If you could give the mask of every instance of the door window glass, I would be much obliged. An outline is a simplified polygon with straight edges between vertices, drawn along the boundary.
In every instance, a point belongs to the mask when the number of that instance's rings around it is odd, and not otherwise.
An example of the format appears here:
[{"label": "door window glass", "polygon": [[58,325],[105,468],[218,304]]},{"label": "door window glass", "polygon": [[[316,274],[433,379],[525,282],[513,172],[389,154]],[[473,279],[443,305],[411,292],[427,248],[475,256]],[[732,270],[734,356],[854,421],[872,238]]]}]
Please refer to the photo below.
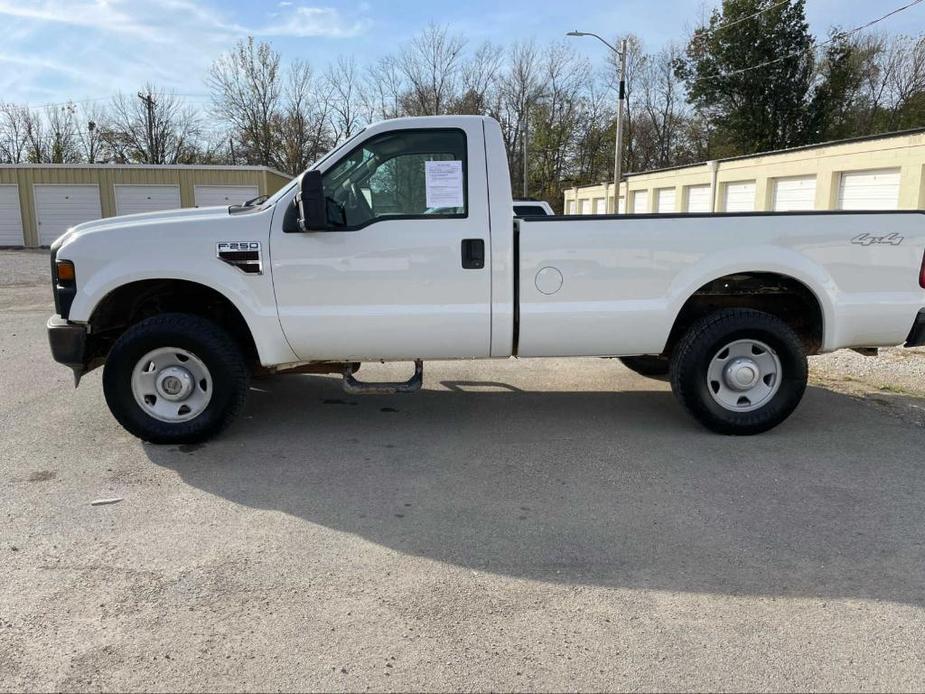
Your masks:
[{"label": "door window glass", "polygon": [[[464,217],[467,213],[466,168],[466,137],[461,130],[419,130],[391,131],[372,138],[353,150],[324,174],[323,181],[329,227],[334,228],[357,228],[381,219],[402,218]],[[451,207],[427,206],[427,187],[435,181],[428,180],[427,165],[430,161],[461,161],[462,205]]]}]

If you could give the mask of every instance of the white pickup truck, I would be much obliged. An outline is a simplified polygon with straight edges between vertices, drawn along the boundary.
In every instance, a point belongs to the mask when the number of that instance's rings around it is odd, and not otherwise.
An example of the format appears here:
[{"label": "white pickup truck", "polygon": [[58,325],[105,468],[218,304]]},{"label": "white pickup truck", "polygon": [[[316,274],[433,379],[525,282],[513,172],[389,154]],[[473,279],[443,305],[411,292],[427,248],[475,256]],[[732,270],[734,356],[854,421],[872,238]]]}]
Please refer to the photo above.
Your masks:
[{"label": "white pickup truck", "polygon": [[[776,426],[794,410],[806,389],[807,355],[836,349],[925,344],[925,220],[921,212],[560,216],[514,217],[506,155],[499,126],[491,118],[459,116],[391,120],[367,127],[270,198],[239,206],[180,210],[105,219],[74,226],[53,244],[51,256],[56,311],[47,326],[53,357],[80,375],[104,363],[103,389],[113,415],[130,433],[155,443],[193,442],[215,435],[243,409],[251,373],[338,373],[351,393],[413,392],[422,384],[422,360],[570,356],[620,357],[631,368],[648,375],[667,375],[681,404],[706,427],[725,434],[753,434]],[[414,375],[405,383],[363,383],[354,375],[361,361],[414,361]]]}]

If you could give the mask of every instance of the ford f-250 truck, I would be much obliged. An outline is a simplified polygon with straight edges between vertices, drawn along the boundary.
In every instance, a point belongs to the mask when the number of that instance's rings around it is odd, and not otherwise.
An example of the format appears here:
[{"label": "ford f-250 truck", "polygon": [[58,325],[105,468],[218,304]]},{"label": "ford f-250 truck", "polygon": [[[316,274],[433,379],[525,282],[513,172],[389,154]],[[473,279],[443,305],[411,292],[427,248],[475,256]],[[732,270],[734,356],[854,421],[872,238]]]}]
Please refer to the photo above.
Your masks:
[{"label": "ford f-250 truck", "polygon": [[[102,363],[104,395],[115,418],[134,435],[155,443],[197,442],[218,433],[243,409],[251,373],[338,373],[351,393],[411,392],[422,385],[422,360],[570,356],[621,357],[629,367],[648,375],[668,375],[680,404],[709,429],[728,434],[753,434],[776,426],[796,408],[807,384],[807,355],[838,349],[925,344],[925,230],[922,213],[767,213],[529,217],[515,220],[506,155],[498,123],[482,116],[396,119],[367,127],[270,198],[230,207],[180,210],[112,218],[74,226],[52,245],[51,260],[57,314],[47,323],[53,357],[74,369],[75,380]],[[363,383],[354,375],[361,361],[414,361],[415,373],[406,383]]]}]

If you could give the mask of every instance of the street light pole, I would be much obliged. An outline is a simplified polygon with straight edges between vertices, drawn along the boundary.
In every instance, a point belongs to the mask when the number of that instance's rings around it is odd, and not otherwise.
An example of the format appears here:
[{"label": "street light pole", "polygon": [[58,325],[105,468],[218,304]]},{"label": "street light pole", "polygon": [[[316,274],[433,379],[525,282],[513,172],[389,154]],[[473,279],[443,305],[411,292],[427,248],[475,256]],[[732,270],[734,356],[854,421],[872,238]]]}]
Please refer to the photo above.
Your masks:
[{"label": "street light pole", "polygon": [[620,49],[618,49],[600,36],[590,32],[581,32],[576,30],[565,34],[573,37],[592,36],[600,41],[619,57],[620,62],[619,67],[618,102],[617,107],[615,145],[613,213],[619,213],[619,197],[622,174],[622,155],[624,134],[626,70],[627,54],[627,39],[622,40]]},{"label": "street light pole", "polygon": [[622,174],[622,158],[624,131],[626,63],[627,49],[627,42],[625,38],[621,43],[621,50],[619,51],[620,65],[615,142],[614,183],[615,188],[613,208],[612,212],[615,214],[619,213],[619,197]]}]

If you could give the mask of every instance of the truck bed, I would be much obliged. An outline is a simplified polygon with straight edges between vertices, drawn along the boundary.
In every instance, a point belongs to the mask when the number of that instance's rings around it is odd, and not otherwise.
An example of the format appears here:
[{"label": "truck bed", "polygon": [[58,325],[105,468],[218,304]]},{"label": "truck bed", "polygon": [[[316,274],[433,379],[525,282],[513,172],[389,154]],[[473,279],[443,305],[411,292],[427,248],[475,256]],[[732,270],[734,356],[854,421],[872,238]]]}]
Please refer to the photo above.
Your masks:
[{"label": "truck bed", "polygon": [[923,302],[923,291],[918,281],[925,245],[925,212],[894,212],[842,212],[671,214],[530,217],[515,221],[519,261],[516,351],[519,356],[596,356],[662,353],[678,313],[694,293],[720,278],[745,273],[767,273],[790,277],[802,283],[818,299],[823,319],[823,337],[819,352],[843,348],[902,344]]}]

